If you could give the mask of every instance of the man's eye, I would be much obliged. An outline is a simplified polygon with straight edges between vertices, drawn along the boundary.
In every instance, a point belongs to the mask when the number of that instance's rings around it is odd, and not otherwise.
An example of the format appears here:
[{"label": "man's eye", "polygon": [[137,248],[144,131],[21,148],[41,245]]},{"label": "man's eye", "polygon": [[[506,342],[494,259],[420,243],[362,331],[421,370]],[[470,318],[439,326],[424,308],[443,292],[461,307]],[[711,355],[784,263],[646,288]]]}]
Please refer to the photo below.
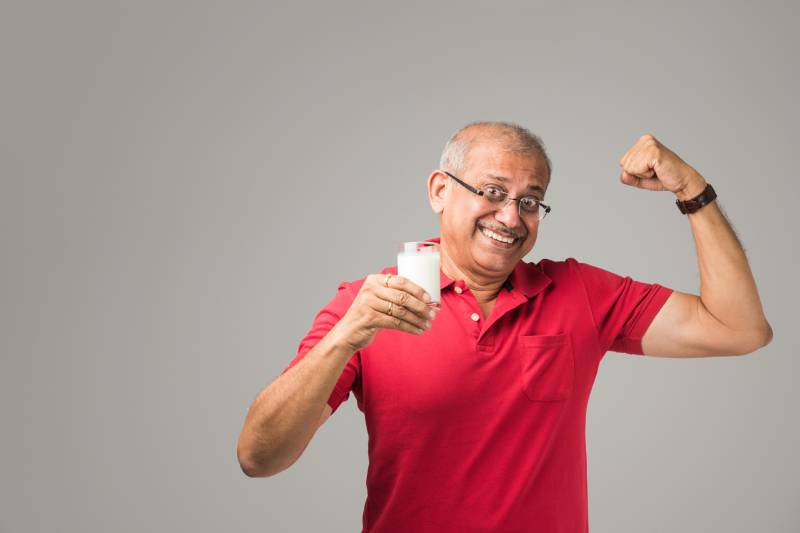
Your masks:
[{"label": "man's eye", "polygon": [[532,212],[537,212],[539,207],[539,201],[532,197],[525,197],[520,200],[520,204],[525,211]]},{"label": "man's eye", "polygon": [[493,186],[487,186],[484,190],[489,198],[498,199],[502,198],[506,195],[505,191]]}]

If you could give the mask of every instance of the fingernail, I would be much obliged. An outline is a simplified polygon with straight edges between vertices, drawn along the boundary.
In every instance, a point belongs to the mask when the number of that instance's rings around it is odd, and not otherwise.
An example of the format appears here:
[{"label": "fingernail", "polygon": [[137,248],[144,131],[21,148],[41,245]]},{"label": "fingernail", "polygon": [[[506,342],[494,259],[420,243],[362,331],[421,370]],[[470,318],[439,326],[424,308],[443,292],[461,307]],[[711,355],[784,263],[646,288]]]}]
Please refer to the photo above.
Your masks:
[{"label": "fingernail", "polygon": [[431,326],[431,322],[430,321],[426,321],[425,324],[425,326],[428,330]]},{"label": "fingernail", "polygon": [[434,319],[437,313],[436,310],[432,309],[429,309],[428,312],[428,316],[432,319]]}]

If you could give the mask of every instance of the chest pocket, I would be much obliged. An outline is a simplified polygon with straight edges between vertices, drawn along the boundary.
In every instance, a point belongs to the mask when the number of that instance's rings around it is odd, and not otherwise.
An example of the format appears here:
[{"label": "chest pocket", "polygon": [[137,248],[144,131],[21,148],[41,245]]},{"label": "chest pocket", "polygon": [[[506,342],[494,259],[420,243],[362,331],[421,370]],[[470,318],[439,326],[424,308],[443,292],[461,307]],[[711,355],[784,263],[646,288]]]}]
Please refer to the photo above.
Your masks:
[{"label": "chest pocket", "polygon": [[521,377],[522,387],[527,397],[533,401],[562,401],[570,397],[572,391],[574,378],[574,360],[571,341],[567,333],[551,335],[521,335],[519,339],[517,351],[521,366]]}]

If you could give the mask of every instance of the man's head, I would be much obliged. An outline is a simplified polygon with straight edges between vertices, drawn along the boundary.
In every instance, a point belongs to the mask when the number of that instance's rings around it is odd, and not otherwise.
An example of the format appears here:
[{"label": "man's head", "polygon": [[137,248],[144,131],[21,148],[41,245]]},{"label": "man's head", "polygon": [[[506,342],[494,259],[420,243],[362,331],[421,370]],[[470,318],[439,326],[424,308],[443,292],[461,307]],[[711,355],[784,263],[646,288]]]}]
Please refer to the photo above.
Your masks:
[{"label": "man's head", "polygon": [[[433,172],[428,179],[429,200],[434,211],[440,215],[442,245],[459,269],[484,277],[501,279],[509,274],[519,260],[531,250],[536,240],[539,222],[536,215],[520,214],[518,201],[511,201],[501,208],[470,191],[447,175],[446,171],[478,190],[491,184],[515,199],[530,195],[542,201],[550,179],[551,164],[540,138],[518,125],[504,122],[476,122],[463,127],[448,140],[441,157],[440,168]],[[486,235],[485,229],[515,240],[507,246]]]}]

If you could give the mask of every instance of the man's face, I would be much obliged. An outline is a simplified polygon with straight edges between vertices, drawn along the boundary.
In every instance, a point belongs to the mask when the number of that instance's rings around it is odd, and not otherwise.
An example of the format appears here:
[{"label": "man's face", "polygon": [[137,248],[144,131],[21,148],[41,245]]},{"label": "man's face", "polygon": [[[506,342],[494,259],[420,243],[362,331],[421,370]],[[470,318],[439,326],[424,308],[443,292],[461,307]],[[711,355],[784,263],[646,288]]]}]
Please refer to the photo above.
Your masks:
[{"label": "man's face", "polygon": [[[532,249],[536,240],[539,222],[536,216],[520,217],[518,203],[512,200],[503,207],[492,205],[484,198],[471,192],[450,178],[447,186],[450,190],[442,212],[442,239],[446,241],[449,254],[459,268],[469,270],[488,276],[504,276],[511,272],[518,261]],[[512,197],[532,196],[543,201],[548,182],[546,165],[541,157],[532,155],[521,155],[508,152],[496,142],[483,141],[473,145],[468,155],[464,174],[457,177],[476,188],[493,185],[504,190]],[[486,229],[506,237],[515,237],[511,244],[499,242],[486,234]]]}]

